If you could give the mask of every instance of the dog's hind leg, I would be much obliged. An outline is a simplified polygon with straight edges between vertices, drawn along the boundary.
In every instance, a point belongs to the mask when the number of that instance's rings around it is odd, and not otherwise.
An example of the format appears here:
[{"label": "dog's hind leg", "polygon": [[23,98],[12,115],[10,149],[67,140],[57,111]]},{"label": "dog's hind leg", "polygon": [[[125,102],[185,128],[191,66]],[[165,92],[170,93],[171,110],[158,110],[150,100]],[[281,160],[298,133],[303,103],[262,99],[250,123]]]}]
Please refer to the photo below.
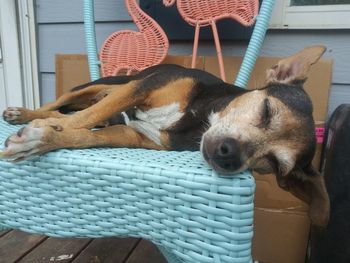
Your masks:
[{"label": "dog's hind leg", "polygon": [[[146,92],[137,92],[139,80],[134,80],[125,84],[117,85],[113,85],[114,89],[105,97],[100,101],[93,105],[81,111],[75,113],[64,118],[50,118],[42,120],[35,120],[30,124],[34,127],[53,126],[51,125],[78,129],[85,128],[89,129],[93,128],[98,124],[107,120],[115,114],[126,110],[143,102],[147,96]],[[110,88],[112,86],[106,85]]]},{"label": "dog's hind leg", "polygon": [[[3,113],[4,120],[12,124],[24,124],[36,119],[57,118],[62,118],[66,116],[64,113],[72,112],[82,110],[92,105],[102,98],[101,96],[110,93],[114,86],[114,85],[103,84],[106,78],[99,80],[82,85],[72,89],[72,91],[66,93],[59,97],[56,101],[46,104],[38,109],[36,110],[31,110],[19,107],[8,107]],[[122,84],[131,80],[132,78],[128,76],[113,77],[113,83],[118,84]]]},{"label": "dog's hind leg", "polygon": [[20,107],[8,107],[3,113],[3,119],[9,123],[14,124],[24,124],[36,119],[57,118],[62,118],[66,116],[66,115],[59,112],[60,108],[65,108],[69,111],[81,110],[87,107],[91,104],[89,100],[104,88],[100,86],[94,86],[85,89],[74,92],[75,91],[64,94],[55,101],[51,103],[46,104],[40,108],[36,110],[32,110]]},{"label": "dog's hind leg", "polygon": [[125,125],[117,125],[93,131],[88,129],[76,129],[66,128],[63,130],[56,126],[32,127],[34,126],[29,125],[7,139],[5,143],[5,150],[1,153],[2,157],[11,161],[19,161],[27,158],[31,156],[40,154],[57,149],[66,148],[79,148],[102,147],[128,147],[132,148],[139,147],[151,149],[167,149],[169,142],[168,136],[166,132],[160,132],[160,137],[161,145],[159,145],[148,138],[144,135]]}]

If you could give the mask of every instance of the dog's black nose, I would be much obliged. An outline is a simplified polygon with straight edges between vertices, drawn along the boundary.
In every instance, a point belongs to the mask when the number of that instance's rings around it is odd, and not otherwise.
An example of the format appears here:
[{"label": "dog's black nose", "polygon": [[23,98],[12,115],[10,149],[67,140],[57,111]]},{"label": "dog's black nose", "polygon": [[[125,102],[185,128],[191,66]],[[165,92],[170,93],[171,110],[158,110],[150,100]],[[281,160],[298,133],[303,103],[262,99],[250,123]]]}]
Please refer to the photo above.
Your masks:
[{"label": "dog's black nose", "polygon": [[239,147],[237,141],[233,139],[230,138],[225,140],[219,144],[217,151],[217,155],[221,157],[229,157],[235,154],[237,151]]},{"label": "dog's black nose", "polygon": [[240,146],[238,141],[232,138],[227,138],[218,144],[214,153],[212,160],[214,163],[225,170],[233,171],[238,169],[240,168],[242,164],[241,157],[240,158],[241,153]]}]

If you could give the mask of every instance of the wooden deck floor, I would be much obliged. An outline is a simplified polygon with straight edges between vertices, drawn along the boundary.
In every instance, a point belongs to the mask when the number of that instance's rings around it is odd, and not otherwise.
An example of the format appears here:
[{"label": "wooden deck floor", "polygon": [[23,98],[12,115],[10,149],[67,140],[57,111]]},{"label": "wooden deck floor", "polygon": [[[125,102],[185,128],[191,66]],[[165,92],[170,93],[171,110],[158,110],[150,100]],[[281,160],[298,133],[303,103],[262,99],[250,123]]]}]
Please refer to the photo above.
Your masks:
[{"label": "wooden deck floor", "polygon": [[67,263],[71,262],[74,263],[165,263],[167,262],[157,248],[150,242],[144,240],[133,238],[113,238],[91,239],[64,239],[33,235],[18,231],[0,232],[0,263],[54,263],[52,262]]}]

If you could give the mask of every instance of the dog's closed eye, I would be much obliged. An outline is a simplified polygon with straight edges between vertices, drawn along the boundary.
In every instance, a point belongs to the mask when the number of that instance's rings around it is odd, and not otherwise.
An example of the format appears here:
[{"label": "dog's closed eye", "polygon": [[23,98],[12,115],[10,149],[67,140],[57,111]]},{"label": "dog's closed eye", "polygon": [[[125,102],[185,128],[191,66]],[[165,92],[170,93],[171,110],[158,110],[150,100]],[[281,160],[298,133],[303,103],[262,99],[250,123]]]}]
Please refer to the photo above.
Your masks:
[{"label": "dog's closed eye", "polygon": [[261,122],[260,126],[264,128],[267,128],[269,126],[271,119],[271,107],[270,102],[266,97],[263,102],[263,107],[261,117]]}]

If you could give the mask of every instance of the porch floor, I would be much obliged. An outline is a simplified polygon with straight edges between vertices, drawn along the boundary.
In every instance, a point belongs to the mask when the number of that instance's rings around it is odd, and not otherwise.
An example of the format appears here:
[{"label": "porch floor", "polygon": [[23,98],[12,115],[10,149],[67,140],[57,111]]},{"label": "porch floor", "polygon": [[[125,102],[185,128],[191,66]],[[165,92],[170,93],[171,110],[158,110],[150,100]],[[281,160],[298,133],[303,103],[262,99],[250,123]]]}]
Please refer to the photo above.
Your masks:
[{"label": "porch floor", "polygon": [[20,231],[13,230],[9,231],[0,232],[0,263],[50,263],[54,262],[65,263],[153,263],[165,263],[167,262],[163,256],[155,246],[150,242],[145,240],[134,238],[112,238],[90,239],[69,239],[55,238],[29,234]]}]

